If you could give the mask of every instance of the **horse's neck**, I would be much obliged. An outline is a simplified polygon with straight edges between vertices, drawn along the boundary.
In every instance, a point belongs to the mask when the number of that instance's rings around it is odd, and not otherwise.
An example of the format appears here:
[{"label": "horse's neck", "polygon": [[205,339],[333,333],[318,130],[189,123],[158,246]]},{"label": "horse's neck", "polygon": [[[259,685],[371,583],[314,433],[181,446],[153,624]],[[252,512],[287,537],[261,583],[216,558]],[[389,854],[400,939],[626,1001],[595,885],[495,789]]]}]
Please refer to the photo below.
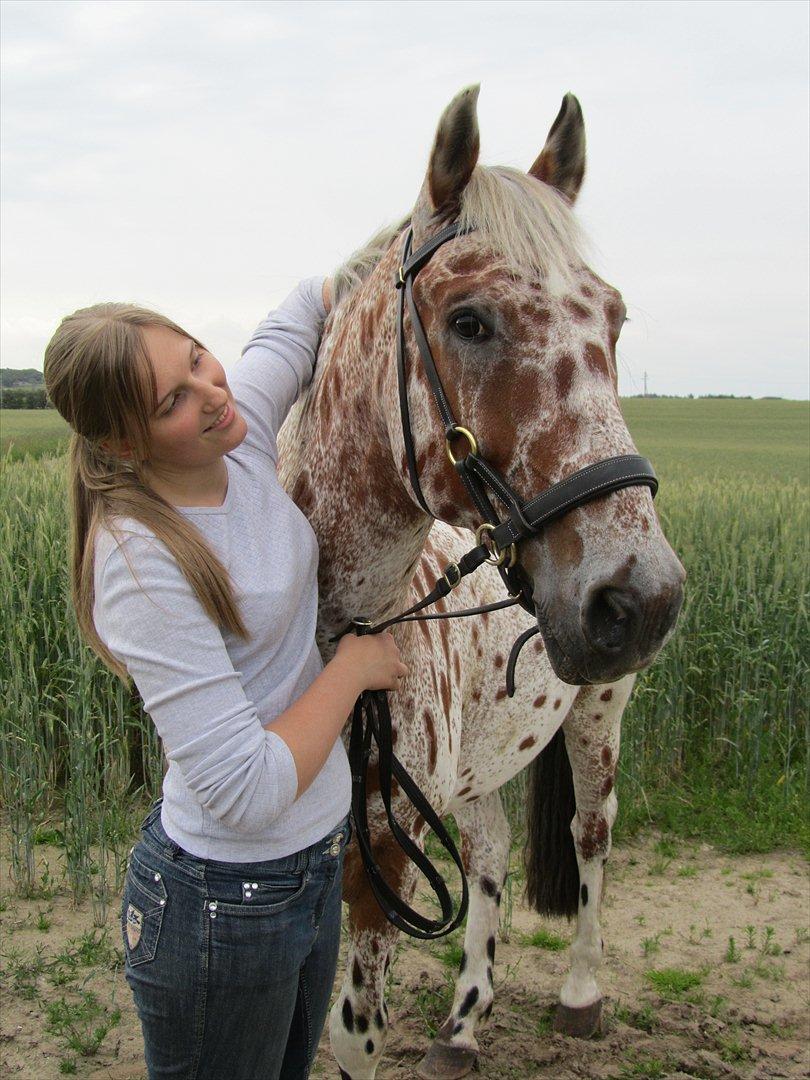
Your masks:
[{"label": "horse's neck", "polygon": [[321,626],[324,631],[341,628],[352,616],[361,615],[377,621],[404,608],[408,587],[431,524],[407,495],[392,454],[402,452],[398,424],[392,441],[388,436],[389,417],[398,417],[397,381],[392,327],[394,296],[386,294],[394,271],[386,258],[372,277],[341,305],[322,343],[313,382],[292,411],[280,435],[281,482],[306,515],[318,538]]}]

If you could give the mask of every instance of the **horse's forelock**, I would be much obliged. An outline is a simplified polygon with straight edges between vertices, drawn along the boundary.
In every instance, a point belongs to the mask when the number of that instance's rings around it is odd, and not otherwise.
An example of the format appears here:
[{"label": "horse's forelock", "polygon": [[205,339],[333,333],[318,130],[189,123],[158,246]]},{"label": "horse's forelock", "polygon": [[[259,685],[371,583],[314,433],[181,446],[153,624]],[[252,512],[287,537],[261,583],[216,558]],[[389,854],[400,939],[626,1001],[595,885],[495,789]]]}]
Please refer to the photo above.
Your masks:
[{"label": "horse's forelock", "polygon": [[477,166],[463,194],[459,222],[462,229],[473,229],[496,251],[518,270],[547,281],[556,281],[569,286],[573,281],[573,274],[586,260],[585,252],[586,242],[578,222],[566,199],[554,189],[517,169],[501,166]]},{"label": "horse's forelock", "polygon": [[[518,270],[546,281],[569,285],[573,282],[572,272],[586,261],[586,242],[578,222],[565,198],[551,187],[520,171],[509,167],[480,165],[475,168],[462,196],[459,224],[463,230],[474,230],[496,251]],[[409,215],[396,224],[382,228],[340,266],[333,274],[333,298],[336,307],[369,276],[396,239],[412,221]]]}]

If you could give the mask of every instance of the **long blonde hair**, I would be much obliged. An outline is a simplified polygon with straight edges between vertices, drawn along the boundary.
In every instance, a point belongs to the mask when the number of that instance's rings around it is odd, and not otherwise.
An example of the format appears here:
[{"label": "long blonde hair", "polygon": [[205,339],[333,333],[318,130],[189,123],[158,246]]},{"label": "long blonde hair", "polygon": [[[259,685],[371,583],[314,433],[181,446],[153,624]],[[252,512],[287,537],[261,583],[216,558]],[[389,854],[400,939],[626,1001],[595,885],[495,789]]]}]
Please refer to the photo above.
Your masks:
[{"label": "long blonde hair", "polygon": [[[128,672],[101,641],[93,622],[95,545],[97,530],[103,526],[120,538],[115,519],[129,517],[143,523],[170,551],[208,615],[219,625],[246,639],[248,635],[235,600],[229,574],[195,526],[145,483],[142,465],[149,455],[149,419],[156,405],[157,385],[141,331],[144,326],[162,326],[192,339],[202,349],[201,343],[164,316],[130,303],[103,303],[79,310],[64,318],[45,350],[44,374],[49,398],[73,430],[69,449],[71,593],[81,634],[107,667],[129,684]],[[127,441],[131,447],[132,459],[123,459],[107,447]]]}]

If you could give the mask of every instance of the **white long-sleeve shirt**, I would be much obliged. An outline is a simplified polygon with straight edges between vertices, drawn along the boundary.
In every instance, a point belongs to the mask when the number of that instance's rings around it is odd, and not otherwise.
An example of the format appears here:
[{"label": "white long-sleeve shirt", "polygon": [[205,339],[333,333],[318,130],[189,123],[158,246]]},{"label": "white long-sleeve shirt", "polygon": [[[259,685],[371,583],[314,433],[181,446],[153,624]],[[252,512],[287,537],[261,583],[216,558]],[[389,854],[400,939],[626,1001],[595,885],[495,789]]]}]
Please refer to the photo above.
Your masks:
[{"label": "white long-sleeve shirt", "polygon": [[[291,406],[312,377],[318,340],[325,316],[321,292],[322,279],[308,279],[260,324],[229,375],[229,384],[249,430],[242,444],[226,455],[228,491],[221,507],[177,507],[196,525],[229,572],[250,640],[246,641],[217,626],[205,612],[169,551],[143,524],[128,518],[118,522],[125,538],[121,544],[107,529],[100,532],[96,545],[94,621],[101,640],[126,667],[161,738],[169,764],[163,787],[162,824],[168,836],[194,856],[230,862],[262,861],[284,856],[314,843],[331,831],[349,811],[351,782],[346,752],[339,737],[316,779],[298,800],[295,762],[285,741],[263,728],[302,695],[324,667],[316,643],[318,546],[309,522],[281,487],[277,475],[277,433]],[[131,561],[144,592],[133,577],[127,558]]]}]

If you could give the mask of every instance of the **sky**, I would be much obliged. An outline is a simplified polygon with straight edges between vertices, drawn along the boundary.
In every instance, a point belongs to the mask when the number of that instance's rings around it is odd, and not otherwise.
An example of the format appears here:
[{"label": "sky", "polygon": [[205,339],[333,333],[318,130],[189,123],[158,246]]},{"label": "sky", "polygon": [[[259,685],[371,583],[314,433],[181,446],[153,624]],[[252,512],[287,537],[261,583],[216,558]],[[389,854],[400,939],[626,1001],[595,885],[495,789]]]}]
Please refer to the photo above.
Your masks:
[{"label": "sky", "polygon": [[372,0],[368,2],[167,0],[8,0],[0,5],[2,175],[0,193],[0,364],[41,369],[44,347],[64,314],[102,300],[128,300],[162,311],[206,343],[228,368],[258,322],[304,276],[328,273],[382,225],[398,220],[412,207],[423,180],[438,119],[454,94],[480,82],[481,162],[528,168],[538,154],[566,90],[577,94],[585,116],[589,165],[576,210],[591,244],[590,267],[623,292],[629,315],[618,349],[621,394],[652,393],[808,397],[808,11],[805,0],[753,2],[625,2],[573,0],[562,2]]}]

